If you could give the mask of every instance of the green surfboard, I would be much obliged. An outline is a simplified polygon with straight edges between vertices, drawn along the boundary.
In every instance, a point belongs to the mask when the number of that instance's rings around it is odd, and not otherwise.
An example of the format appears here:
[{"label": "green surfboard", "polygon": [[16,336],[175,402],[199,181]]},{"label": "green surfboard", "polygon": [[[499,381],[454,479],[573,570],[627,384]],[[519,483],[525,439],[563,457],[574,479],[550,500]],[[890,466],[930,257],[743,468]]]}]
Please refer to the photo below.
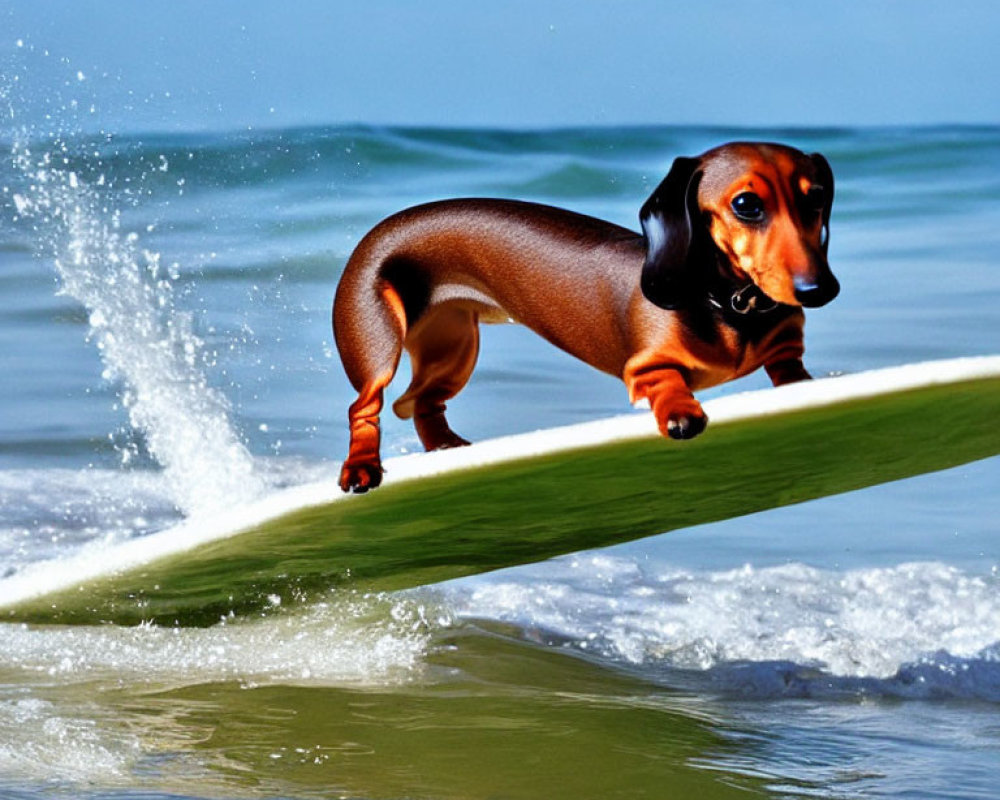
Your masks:
[{"label": "green surfboard", "polygon": [[467,448],[388,460],[386,484],[367,495],[343,497],[333,485],[299,490],[220,519],[196,521],[95,553],[33,568],[0,582],[0,618],[38,623],[87,623],[211,625],[228,615],[256,615],[319,598],[335,590],[386,591],[420,586],[837,494],[958,465],[1000,454],[1000,357],[983,357],[905,366],[723,397],[704,404],[711,421],[704,435],[685,443],[659,437],[648,413],[503,439]]}]

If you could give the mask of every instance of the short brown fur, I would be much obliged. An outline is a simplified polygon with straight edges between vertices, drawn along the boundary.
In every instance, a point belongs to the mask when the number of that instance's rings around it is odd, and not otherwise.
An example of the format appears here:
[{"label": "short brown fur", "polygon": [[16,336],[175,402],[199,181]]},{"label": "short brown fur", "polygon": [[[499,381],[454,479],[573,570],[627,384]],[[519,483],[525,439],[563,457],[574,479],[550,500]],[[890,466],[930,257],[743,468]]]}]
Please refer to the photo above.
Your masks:
[{"label": "short brown fur", "polygon": [[[834,181],[824,158],[779,145],[735,142],[709,151],[696,159],[680,159],[642,208],[643,235],[604,221],[549,206],[506,200],[474,199],[447,200],[407,209],[386,219],[364,237],[348,261],[333,304],[333,329],[344,367],[359,397],[349,408],[350,448],[339,479],[343,491],[363,492],[380,484],[379,422],[384,390],[394,375],[404,348],[413,364],[411,385],[392,407],[401,418],[412,418],[424,448],[431,450],[468,444],[447,426],[444,404],[467,384],[479,351],[478,323],[517,321],[583,361],[624,380],[631,400],[648,399],[661,431],[674,438],[689,438],[703,431],[707,420],[692,392],[741,376],[764,366],[775,385],[810,377],[803,366],[803,305],[822,305],[836,295],[838,287],[826,263],[827,228]],[[734,214],[734,198],[748,193],[761,201],[764,219],[750,222]]]}]

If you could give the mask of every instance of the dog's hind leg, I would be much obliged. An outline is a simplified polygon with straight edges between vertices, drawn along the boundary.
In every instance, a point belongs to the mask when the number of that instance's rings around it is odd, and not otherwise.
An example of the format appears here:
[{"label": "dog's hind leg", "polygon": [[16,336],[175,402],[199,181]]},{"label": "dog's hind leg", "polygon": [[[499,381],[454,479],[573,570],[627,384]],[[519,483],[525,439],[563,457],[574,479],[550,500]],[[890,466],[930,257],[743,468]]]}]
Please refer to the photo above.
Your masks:
[{"label": "dog's hind leg", "polygon": [[413,376],[409,388],[393,405],[394,412],[403,419],[413,417],[416,430],[426,451],[468,445],[467,441],[450,429],[445,417],[446,401],[453,397],[466,385],[475,365],[479,348],[478,316],[471,310],[454,306],[441,306],[427,313],[406,337],[405,346],[411,358]]},{"label": "dog's hind leg", "polygon": [[359,395],[348,410],[350,438],[348,455],[342,466],[339,483],[343,491],[360,493],[376,487],[381,483],[383,471],[380,456],[380,430],[379,417],[383,404],[384,390],[395,374],[401,354],[407,327],[405,310],[398,292],[387,282],[366,280],[363,275],[347,272],[337,292],[333,308],[333,326],[335,338],[348,378]]}]

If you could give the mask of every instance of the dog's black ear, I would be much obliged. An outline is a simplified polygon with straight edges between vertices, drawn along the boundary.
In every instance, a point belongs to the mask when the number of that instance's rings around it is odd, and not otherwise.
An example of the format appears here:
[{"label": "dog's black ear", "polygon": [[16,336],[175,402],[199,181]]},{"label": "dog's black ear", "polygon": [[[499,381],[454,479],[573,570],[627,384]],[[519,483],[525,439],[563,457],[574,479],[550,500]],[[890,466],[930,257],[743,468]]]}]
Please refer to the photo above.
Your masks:
[{"label": "dog's black ear", "polygon": [[646,243],[646,253],[640,284],[644,296],[656,305],[666,309],[675,309],[687,306],[697,289],[696,271],[697,267],[699,231],[697,192],[701,174],[699,170],[700,159],[680,157],[674,161],[668,174],[640,209],[640,220]]},{"label": "dog's black ear", "polygon": [[823,255],[827,254],[829,242],[829,225],[834,195],[834,178],[832,170],[826,158],[819,153],[814,153],[808,156],[814,167],[816,175],[815,180],[817,184],[823,187],[824,193],[824,203],[822,211],[822,225],[821,244]]}]

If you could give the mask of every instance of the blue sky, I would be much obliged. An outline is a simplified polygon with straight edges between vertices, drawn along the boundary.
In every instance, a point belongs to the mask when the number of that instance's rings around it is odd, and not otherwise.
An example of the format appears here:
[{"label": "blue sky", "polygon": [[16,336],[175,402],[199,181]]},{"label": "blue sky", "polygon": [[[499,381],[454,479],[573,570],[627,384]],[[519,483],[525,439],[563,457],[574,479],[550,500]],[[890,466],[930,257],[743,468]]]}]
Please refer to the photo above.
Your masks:
[{"label": "blue sky", "polygon": [[32,87],[20,113],[37,115],[70,97],[94,106],[92,126],[109,130],[212,130],[354,122],[519,127],[634,124],[800,125],[885,125],[1000,122],[1000,1],[986,0],[962,2],[874,0],[863,2],[736,2],[732,0],[607,2],[523,0],[487,3],[427,0],[421,2],[276,0],[90,0],[0,0],[0,67]]}]

